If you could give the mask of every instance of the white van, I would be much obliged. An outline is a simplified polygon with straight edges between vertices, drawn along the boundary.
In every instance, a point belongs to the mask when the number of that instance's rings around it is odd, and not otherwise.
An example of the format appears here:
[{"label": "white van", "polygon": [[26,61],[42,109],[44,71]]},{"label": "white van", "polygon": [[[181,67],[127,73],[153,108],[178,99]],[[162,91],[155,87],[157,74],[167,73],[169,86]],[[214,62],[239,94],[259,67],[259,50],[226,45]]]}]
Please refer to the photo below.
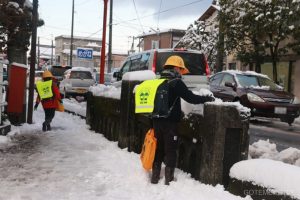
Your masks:
[{"label": "white van", "polygon": [[199,51],[194,50],[172,49],[153,49],[151,50],[145,51],[128,56],[124,63],[119,72],[115,72],[113,75],[117,80],[121,80],[123,75],[127,72],[145,70],[152,70],[159,77],[160,73],[163,69],[163,66],[167,59],[168,58],[173,55],[177,55],[183,58],[185,65],[191,73],[182,76],[182,80],[186,83],[188,87],[192,88],[199,87],[199,86],[208,88],[208,77],[210,74],[210,70],[208,65],[204,54]]}]

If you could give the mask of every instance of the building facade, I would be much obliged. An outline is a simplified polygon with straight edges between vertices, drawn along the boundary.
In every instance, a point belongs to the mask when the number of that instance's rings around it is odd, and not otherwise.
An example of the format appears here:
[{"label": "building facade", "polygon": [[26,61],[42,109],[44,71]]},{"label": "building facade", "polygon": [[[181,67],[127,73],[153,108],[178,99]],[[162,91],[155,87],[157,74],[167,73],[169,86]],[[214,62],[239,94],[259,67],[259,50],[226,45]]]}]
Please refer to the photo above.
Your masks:
[{"label": "building facade", "polygon": [[[100,63],[101,42],[102,42],[100,39],[96,38],[90,38],[73,36],[73,41],[72,63],[73,66],[89,67],[94,68],[99,67]],[[56,64],[58,65],[67,66],[65,65],[70,65],[70,48],[71,38],[70,36],[60,35],[62,36],[55,37],[55,56]],[[92,52],[92,55],[84,57],[85,56],[80,56],[78,53],[78,49],[89,50],[91,50],[88,52]]]},{"label": "building facade", "polygon": [[172,48],[176,46],[176,45],[179,41],[184,35],[185,34],[185,30],[175,29],[168,29],[170,30],[162,31],[157,31],[145,34],[138,36],[138,37],[140,40],[139,47],[141,47],[143,51],[152,49],[161,48]]}]

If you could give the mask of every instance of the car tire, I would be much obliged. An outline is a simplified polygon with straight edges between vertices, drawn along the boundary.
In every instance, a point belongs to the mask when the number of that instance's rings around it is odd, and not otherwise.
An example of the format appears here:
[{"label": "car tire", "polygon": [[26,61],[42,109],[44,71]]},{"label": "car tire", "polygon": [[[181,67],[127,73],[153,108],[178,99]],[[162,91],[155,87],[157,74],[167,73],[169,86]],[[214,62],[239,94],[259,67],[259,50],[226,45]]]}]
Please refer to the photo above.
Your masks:
[{"label": "car tire", "polygon": [[294,117],[288,117],[286,118],[281,118],[279,119],[283,122],[286,122],[287,123],[291,126],[295,119]]},{"label": "car tire", "polygon": [[69,98],[69,96],[66,91],[65,87],[64,90],[64,95],[63,93],[64,97],[65,98]]}]

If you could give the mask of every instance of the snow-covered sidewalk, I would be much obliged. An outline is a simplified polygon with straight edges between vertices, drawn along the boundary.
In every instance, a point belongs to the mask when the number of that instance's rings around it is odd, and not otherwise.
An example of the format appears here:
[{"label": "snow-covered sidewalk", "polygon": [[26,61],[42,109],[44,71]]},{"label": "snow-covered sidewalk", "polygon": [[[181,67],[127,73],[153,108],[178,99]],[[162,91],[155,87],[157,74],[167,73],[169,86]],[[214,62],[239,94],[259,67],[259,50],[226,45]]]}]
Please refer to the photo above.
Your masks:
[{"label": "snow-covered sidewalk", "polygon": [[73,200],[80,199],[91,200],[95,199],[114,200],[124,199],[145,200],[168,200],[184,199],[187,200],[220,200],[251,199],[250,197],[242,198],[235,196],[224,190],[223,186],[219,185],[215,187],[203,184],[191,178],[189,174],[185,173],[176,168],[175,174],[177,181],[165,187],[163,177],[157,186],[149,183],[149,174],[143,170],[138,155],[134,153],[130,153],[125,149],[119,149],[116,142],[110,142],[101,135],[90,131],[84,120],[72,115],[65,113],[57,113],[52,124],[53,130],[44,134],[41,130],[41,126],[44,116],[41,106],[38,110],[34,112],[34,124],[30,125],[26,124],[20,127],[14,127],[10,135],[12,139],[7,141],[4,136],[0,136],[0,178],[1,182],[0,193],[0,200],[38,200],[43,199],[63,200],[68,199]]}]

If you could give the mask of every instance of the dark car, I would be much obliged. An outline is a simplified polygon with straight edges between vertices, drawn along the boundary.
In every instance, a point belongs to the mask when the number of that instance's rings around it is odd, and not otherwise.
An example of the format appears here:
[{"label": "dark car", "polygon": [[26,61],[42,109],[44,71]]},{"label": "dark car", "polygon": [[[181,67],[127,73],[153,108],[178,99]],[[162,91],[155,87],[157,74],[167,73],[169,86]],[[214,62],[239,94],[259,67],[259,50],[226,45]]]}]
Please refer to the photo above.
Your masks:
[{"label": "dark car", "polygon": [[222,99],[224,101],[239,101],[242,105],[247,107],[251,109],[252,116],[256,116],[272,118],[280,118],[281,121],[286,122],[290,125],[293,123],[295,118],[299,117],[300,104],[297,98],[293,94],[283,91],[283,88],[274,83],[272,80],[265,75],[249,71],[245,72],[237,71],[223,71],[216,74],[210,77],[209,82],[210,88],[215,97]]},{"label": "dark car", "polygon": [[59,83],[63,80],[64,72],[67,70],[73,68],[70,66],[64,66],[58,65],[55,65],[51,66],[48,70],[50,71],[57,81],[57,82],[59,86]]}]

